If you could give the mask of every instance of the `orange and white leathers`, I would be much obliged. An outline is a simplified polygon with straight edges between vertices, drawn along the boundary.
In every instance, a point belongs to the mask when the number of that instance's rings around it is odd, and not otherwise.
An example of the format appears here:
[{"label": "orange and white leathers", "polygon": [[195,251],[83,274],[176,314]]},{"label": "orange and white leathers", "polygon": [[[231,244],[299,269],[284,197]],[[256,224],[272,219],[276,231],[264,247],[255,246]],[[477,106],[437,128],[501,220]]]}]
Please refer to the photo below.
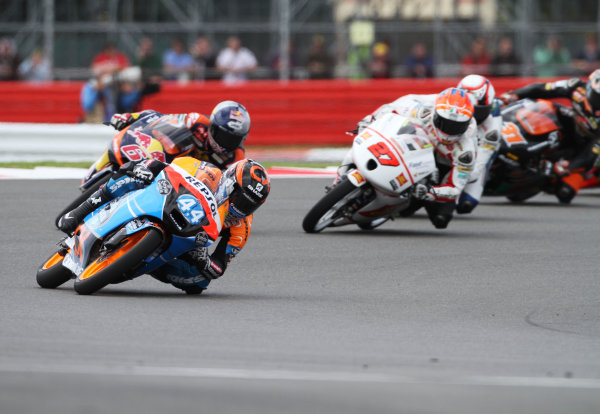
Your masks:
[{"label": "orange and white leathers", "polygon": [[424,95],[411,94],[402,97],[390,103],[383,105],[361,122],[367,122],[389,112],[393,112],[408,118],[415,129],[417,135],[428,139],[436,150],[435,154],[436,164],[450,168],[449,172],[444,176],[439,184],[432,187],[425,196],[425,200],[441,202],[453,202],[457,201],[474,169],[478,146],[477,141],[477,125],[475,119],[472,119],[466,132],[453,144],[445,144],[440,141],[433,125],[434,102],[438,94]]}]

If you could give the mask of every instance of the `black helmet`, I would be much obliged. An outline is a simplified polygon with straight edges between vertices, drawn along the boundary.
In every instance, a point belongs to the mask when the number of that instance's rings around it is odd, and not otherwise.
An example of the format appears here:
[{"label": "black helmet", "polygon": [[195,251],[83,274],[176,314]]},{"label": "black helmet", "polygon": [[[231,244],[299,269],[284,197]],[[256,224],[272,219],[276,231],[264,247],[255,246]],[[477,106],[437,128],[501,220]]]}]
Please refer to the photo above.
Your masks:
[{"label": "black helmet", "polygon": [[211,114],[209,126],[208,137],[209,146],[217,153],[222,154],[229,151],[233,151],[241,145],[246,138],[250,128],[250,118],[248,112],[244,106],[234,101],[224,101],[215,106]]},{"label": "black helmet", "polygon": [[591,73],[588,79],[586,87],[586,98],[591,108],[591,115],[596,116],[596,112],[600,110],[600,68]]},{"label": "black helmet", "polygon": [[245,159],[235,163],[228,167],[223,176],[222,181],[225,186],[229,201],[229,216],[240,218],[245,217],[251,214],[264,203],[270,191],[270,179],[265,169],[258,163],[252,160]]}]

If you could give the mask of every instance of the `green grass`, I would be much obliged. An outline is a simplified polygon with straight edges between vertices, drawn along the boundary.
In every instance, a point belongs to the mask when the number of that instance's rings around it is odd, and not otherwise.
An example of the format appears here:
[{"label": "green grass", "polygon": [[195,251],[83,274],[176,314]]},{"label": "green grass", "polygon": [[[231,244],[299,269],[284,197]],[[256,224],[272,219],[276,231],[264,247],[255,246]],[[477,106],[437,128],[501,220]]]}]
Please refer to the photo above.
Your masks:
[{"label": "green grass", "polygon": [[[38,166],[71,168],[89,168],[92,164],[92,162],[67,162],[45,161],[38,162],[0,162],[0,168],[19,168],[32,169]],[[334,162],[327,163],[325,162],[310,162],[288,161],[266,161],[260,163],[266,168],[274,166],[296,167],[311,168],[323,168],[337,164]]]}]

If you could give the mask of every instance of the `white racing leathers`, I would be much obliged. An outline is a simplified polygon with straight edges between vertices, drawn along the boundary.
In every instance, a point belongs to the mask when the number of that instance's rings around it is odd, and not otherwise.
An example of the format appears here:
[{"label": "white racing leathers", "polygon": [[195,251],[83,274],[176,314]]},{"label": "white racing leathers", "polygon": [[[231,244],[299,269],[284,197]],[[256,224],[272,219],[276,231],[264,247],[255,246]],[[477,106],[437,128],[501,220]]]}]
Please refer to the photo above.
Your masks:
[{"label": "white racing leathers", "polygon": [[460,214],[470,213],[478,204],[481,198],[489,170],[496,156],[500,144],[502,120],[499,101],[495,100],[490,114],[482,123],[477,125],[477,142],[478,140],[477,154],[474,168],[469,177],[468,182],[459,198],[457,205],[457,212]]},{"label": "white racing leathers", "polygon": [[427,138],[432,144],[436,150],[436,163],[441,171],[448,171],[440,181],[438,185],[431,187],[425,196],[425,200],[446,203],[456,203],[467,183],[475,167],[477,152],[477,127],[476,122],[473,118],[466,132],[453,144],[444,144],[438,139],[433,126],[433,114],[434,104],[437,94],[431,95],[406,95],[391,103],[383,105],[372,114],[373,118],[392,111],[408,118],[416,130],[416,134]]}]

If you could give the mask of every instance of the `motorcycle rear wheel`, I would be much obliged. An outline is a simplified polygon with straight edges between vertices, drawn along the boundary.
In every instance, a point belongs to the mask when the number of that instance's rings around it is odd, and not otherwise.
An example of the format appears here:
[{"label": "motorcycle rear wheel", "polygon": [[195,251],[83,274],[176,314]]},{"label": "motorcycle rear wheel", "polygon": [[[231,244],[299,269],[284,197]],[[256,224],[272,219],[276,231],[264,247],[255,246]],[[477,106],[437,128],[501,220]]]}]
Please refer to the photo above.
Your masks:
[{"label": "motorcycle rear wheel", "polygon": [[75,279],[74,289],[78,294],[87,295],[91,294],[112,283],[122,280],[123,276],[127,274],[158,248],[163,240],[162,234],[159,230],[152,228],[146,228],[125,238],[119,248],[101,255],[90,263],[79,276]]},{"label": "motorcycle rear wheel", "polygon": [[53,289],[65,283],[73,277],[73,274],[66,268],[61,265],[65,256],[59,251],[50,256],[42,266],[37,270],[36,278],[38,285],[43,288],[49,289]]},{"label": "motorcycle rear wheel", "polygon": [[308,233],[317,233],[321,231],[325,228],[331,225],[335,218],[334,214],[343,206],[336,206],[336,204],[343,200],[354,190],[357,189],[349,180],[343,180],[332,188],[325,196],[318,201],[306,215],[302,224],[304,230]]},{"label": "motorcycle rear wheel", "polygon": [[86,200],[103,185],[109,181],[111,174],[107,174],[107,175],[101,178],[96,182],[86,189],[56,216],[55,221],[55,225],[58,229],[58,223],[61,217],[70,211],[74,209],[80,205]]}]

